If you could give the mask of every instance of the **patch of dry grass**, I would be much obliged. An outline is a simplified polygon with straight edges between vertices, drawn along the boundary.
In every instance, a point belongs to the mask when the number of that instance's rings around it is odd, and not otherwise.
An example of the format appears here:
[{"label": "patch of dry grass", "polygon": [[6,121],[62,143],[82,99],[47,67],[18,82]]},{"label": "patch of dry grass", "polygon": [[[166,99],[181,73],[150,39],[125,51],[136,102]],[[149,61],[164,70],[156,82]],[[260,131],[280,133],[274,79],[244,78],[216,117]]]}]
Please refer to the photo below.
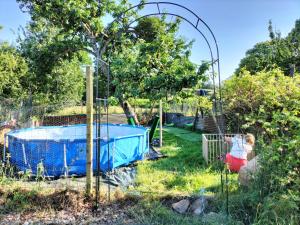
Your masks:
[{"label": "patch of dry grass", "polygon": [[122,222],[127,221],[132,222],[132,220],[128,214],[128,210],[136,204],[138,199],[125,194],[119,189],[112,190],[111,201],[107,202],[107,194],[105,190],[101,190],[100,203],[100,207],[96,211],[94,210],[95,196],[94,192],[91,197],[86,197],[83,191],[72,190],[67,188],[63,189],[58,189],[44,184],[42,185],[36,182],[18,181],[7,181],[0,184],[0,224],[21,223],[30,221],[34,223],[44,223],[49,222],[57,224],[67,223],[82,224],[98,223],[101,224],[125,224]]}]

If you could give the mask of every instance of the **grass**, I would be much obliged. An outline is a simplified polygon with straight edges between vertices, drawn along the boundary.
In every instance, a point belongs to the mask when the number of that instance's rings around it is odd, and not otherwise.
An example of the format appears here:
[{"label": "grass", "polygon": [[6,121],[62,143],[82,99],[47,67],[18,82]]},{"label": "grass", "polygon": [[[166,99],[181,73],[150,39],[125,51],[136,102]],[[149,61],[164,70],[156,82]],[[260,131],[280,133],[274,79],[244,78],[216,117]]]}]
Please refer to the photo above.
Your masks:
[{"label": "grass", "polygon": [[145,225],[221,225],[219,224],[226,225],[239,225],[243,224],[234,220],[230,217],[228,217],[223,213],[217,213],[204,215],[203,217],[187,215],[180,215],[173,212],[170,208],[166,207],[159,201],[153,201],[145,200],[139,202],[136,206],[130,209],[130,214],[134,217],[137,222],[136,224]]},{"label": "grass", "polygon": [[[166,128],[163,133],[163,146],[160,151],[168,157],[155,161],[143,161],[138,164],[138,171],[135,190],[140,192],[144,199],[137,205],[131,213],[142,224],[176,224],[180,225],[207,224],[240,224],[224,214],[225,203],[224,196],[220,194],[220,173],[216,170],[206,165],[201,153],[201,134],[177,128]],[[174,212],[169,205],[164,204],[165,199],[180,199],[186,196],[193,196],[198,195],[201,188],[205,188],[207,195],[214,195],[216,199],[210,209],[219,212],[211,217],[205,217],[201,219],[190,215],[180,215]],[[230,188],[230,192],[234,192],[237,188],[236,182],[237,178],[237,174],[230,174],[229,178],[231,181]]]},{"label": "grass", "polygon": [[[135,221],[139,224],[176,224],[180,225],[213,224],[236,224],[230,218],[224,217],[224,197],[220,196],[220,175],[217,170],[206,165],[201,153],[201,134],[181,129],[173,128],[169,128],[164,131],[164,145],[160,151],[168,157],[155,161],[142,161],[138,163],[138,171],[135,188],[133,186],[134,193],[140,193],[139,201],[128,208],[128,212]],[[12,212],[35,211],[56,210],[56,204],[62,204],[61,201],[71,204],[73,200],[83,199],[81,194],[72,194],[72,199],[63,199],[64,192],[53,189],[47,189],[46,183],[42,182],[38,184],[34,182],[12,181],[3,179],[0,183],[0,207],[4,213]],[[166,203],[170,198],[173,202],[188,196],[193,196],[198,194],[201,188],[206,188],[206,194],[217,196],[210,210],[217,212],[222,212],[207,220],[189,215],[180,215],[174,212],[170,206],[170,201]],[[232,173],[229,179],[235,182],[237,175]],[[236,186],[234,182],[230,190],[231,192],[235,192]],[[63,204],[63,208],[68,206]],[[117,203],[119,197],[116,198]],[[52,201],[53,197],[56,201]]]},{"label": "grass", "polygon": [[[200,139],[201,134],[195,133],[192,134],[191,140],[183,139],[176,134],[172,134],[168,128],[168,132],[163,132],[164,144],[160,151],[168,157],[155,161],[144,161],[139,163],[137,179],[137,190],[143,193],[148,193],[154,196],[176,196],[181,195],[181,196],[197,194],[201,188],[205,188],[208,192],[213,193],[217,191],[220,186],[220,174],[216,171],[206,165],[201,154],[201,142],[197,141],[196,135]],[[237,175],[230,175],[232,180]]]},{"label": "grass", "polygon": [[[50,115],[57,116],[76,115],[81,114],[86,114],[86,107],[84,106],[73,106],[69,107],[64,107],[64,108],[51,113],[50,114]],[[122,114],[124,113],[123,109],[119,106],[109,106],[109,110],[108,113],[111,114]],[[141,114],[145,112],[147,112],[151,109],[145,108],[136,107],[135,109],[134,107],[135,112]],[[155,108],[153,112],[157,112],[157,108],[156,110]],[[103,111],[104,113],[104,108]],[[95,114],[95,109],[94,112]]]},{"label": "grass", "polygon": [[[81,114],[86,114],[86,107],[84,106],[72,106],[70,107],[64,107],[63,109],[59,110],[56,111],[51,113],[51,115],[56,116],[76,115]],[[120,114],[124,113],[122,108],[118,106],[110,106],[109,109],[109,114]],[[94,112],[95,114],[95,111]]]}]

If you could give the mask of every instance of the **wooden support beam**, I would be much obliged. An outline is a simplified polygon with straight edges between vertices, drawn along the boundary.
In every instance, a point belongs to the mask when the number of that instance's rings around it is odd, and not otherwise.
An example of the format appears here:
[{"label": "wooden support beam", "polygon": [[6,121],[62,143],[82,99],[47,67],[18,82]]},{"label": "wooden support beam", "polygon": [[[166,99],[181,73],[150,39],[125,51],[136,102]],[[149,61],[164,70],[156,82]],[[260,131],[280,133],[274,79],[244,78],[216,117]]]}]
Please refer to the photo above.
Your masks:
[{"label": "wooden support beam", "polygon": [[162,135],[163,127],[163,111],[162,107],[163,108],[162,104],[162,100],[160,100],[159,105],[159,110],[160,126],[160,130],[159,128],[160,132],[160,147],[162,147],[163,141],[163,133]]},{"label": "wooden support beam", "polygon": [[86,148],[86,193],[87,195],[91,195],[93,183],[92,181],[93,175],[93,163],[92,165],[93,159],[93,76],[91,66],[87,66],[86,69],[86,109],[87,119]]}]

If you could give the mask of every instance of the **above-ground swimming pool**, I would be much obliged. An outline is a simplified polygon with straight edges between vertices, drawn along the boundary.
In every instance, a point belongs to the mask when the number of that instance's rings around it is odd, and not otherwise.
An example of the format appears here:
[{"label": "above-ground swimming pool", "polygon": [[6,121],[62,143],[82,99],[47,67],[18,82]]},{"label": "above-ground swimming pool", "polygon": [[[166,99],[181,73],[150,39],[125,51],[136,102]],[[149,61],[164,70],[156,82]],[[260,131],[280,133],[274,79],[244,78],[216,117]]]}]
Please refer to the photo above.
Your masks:
[{"label": "above-ground swimming pool", "polygon": [[[10,155],[10,162],[16,166],[19,170],[24,171],[31,170],[33,174],[42,173],[47,176],[76,175],[86,175],[86,124],[65,126],[53,126],[21,129],[7,133],[8,148]],[[148,132],[146,128],[126,125],[121,125],[105,124],[100,126],[101,141],[100,164],[101,171],[106,171],[111,170],[119,166],[126,165],[134,161],[143,159],[145,154],[149,151],[149,143]],[[96,169],[96,127],[94,123],[93,168],[95,172]],[[109,135],[106,134],[108,129]]]}]

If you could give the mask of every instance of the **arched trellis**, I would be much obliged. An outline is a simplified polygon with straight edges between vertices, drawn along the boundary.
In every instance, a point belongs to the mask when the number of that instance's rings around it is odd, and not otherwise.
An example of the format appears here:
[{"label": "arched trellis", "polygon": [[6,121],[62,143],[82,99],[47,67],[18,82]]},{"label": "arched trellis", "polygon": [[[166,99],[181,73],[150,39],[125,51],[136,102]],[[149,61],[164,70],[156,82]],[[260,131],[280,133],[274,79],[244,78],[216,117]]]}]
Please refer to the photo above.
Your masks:
[{"label": "arched trellis", "polygon": [[[217,114],[217,99],[221,104],[222,100],[222,92],[220,88],[218,92],[218,99],[217,96],[216,83],[218,83],[219,88],[221,85],[220,60],[218,43],[214,34],[212,30],[209,25],[194,12],[188,8],[184,6],[177,3],[163,1],[151,2],[141,3],[133,6],[124,11],[115,19],[109,25],[107,31],[116,23],[123,25],[121,20],[128,19],[132,16],[127,14],[128,12],[147,6],[156,6],[158,12],[149,13],[135,18],[119,30],[116,35],[111,36],[109,41],[115,41],[119,39],[122,34],[127,32],[130,26],[136,22],[146,17],[157,16],[164,16],[162,15],[174,16],[183,20],[192,26],[200,35],[203,39],[209,49],[211,70],[212,74],[212,78],[214,91],[214,109]],[[185,16],[181,15],[177,13],[162,11],[165,9],[160,6],[165,6],[163,5],[175,6],[180,9],[182,9],[194,17],[195,21],[193,21]],[[204,25],[211,37],[212,41],[211,42],[208,38],[199,27],[200,24]],[[223,118],[218,122],[218,133],[224,133]],[[223,105],[219,104],[219,111],[222,116],[222,106]],[[106,51],[111,53],[113,47],[111,47]],[[97,58],[101,59],[101,54],[97,54]],[[98,48],[98,53],[100,52]]]},{"label": "arched trellis", "polygon": [[[133,6],[124,11],[115,19],[109,25],[107,31],[116,23],[120,24],[124,27],[121,27],[116,34],[111,37],[108,37],[108,41],[106,41],[106,44],[110,42],[116,41],[120,38],[122,34],[127,32],[130,26],[136,22],[144,18],[154,16],[174,16],[183,20],[192,26],[200,35],[204,40],[209,50],[210,56],[210,62],[212,73],[213,88],[214,98],[214,108],[213,112],[216,116],[218,114],[218,105],[221,118],[218,122],[215,118],[215,120],[218,131],[222,136],[224,133],[224,128],[222,112],[222,93],[221,88],[220,63],[219,50],[218,43],[214,34],[212,30],[207,23],[203,20],[194,12],[188,8],[184,6],[177,3],[163,1],[151,2],[141,3]],[[99,75],[98,73],[99,61],[108,68],[107,71],[107,80],[108,78],[107,91],[106,96],[109,97],[109,81],[110,79],[109,74],[110,70],[109,68],[110,56],[113,49],[112,45],[107,49],[104,50],[108,53],[108,61],[106,62],[102,60],[102,55],[104,51],[100,51],[101,43],[98,42],[96,52],[96,70],[97,80],[96,97],[99,101],[101,99],[99,95],[98,87]],[[146,6],[156,6],[157,10],[156,12],[146,14],[135,18],[124,26],[122,25],[122,20],[131,18],[131,15],[126,15],[131,11],[139,9]],[[195,21],[192,21],[186,17],[177,13],[162,11],[166,8],[162,8],[162,6],[175,6],[189,14],[195,16]],[[100,166],[100,160],[99,158],[101,149],[100,148],[100,124],[96,123],[96,135],[97,139],[96,146],[97,149],[96,154],[96,163]],[[97,179],[96,184],[96,206],[98,206],[98,199],[100,187],[100,183],[99,179],[100,175],[100,169],[98,165],[96,175]],[[204,25],[213,40],[212,43],[204,33],[199,27],[200,24]],[[216,76],[219,88],[218,96],[217,98],[216,83]],[[97,113],[96,121],[100,121],[100,114]],[[100,112],[101,109],[97,107],[97,112]],[[108,149],[108,159],[110,153]],[[220,104],[217,105],[218,100]],[[110,187],[107,189],[110,190]]]}]

